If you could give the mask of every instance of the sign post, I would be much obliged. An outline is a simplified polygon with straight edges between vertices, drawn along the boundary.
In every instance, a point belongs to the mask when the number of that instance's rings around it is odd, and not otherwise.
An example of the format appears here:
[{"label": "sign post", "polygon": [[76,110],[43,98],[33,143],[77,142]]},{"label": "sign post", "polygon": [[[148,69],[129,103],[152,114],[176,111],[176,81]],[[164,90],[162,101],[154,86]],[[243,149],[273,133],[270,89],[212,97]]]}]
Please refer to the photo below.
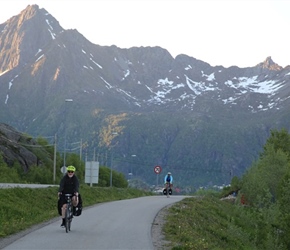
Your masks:
[{"label": "sign post", "polygon": [[162,170],[161,166],[158,165],[154,167],[154,172],[157,174],[156,187],[158,187],[158,181],[159,175],[162,171]]}]

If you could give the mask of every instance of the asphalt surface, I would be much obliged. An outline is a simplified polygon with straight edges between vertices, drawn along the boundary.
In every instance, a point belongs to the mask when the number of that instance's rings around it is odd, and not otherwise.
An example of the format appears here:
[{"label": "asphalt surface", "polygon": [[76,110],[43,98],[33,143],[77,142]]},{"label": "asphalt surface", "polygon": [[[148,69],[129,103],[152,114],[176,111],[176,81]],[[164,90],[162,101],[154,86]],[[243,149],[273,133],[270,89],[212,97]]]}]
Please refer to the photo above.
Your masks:
[{"label": "asphalt surface", "polygon": [[9,244],[1,249],[8,250],[36,250],[49,249],[53,250],[64,249],[95,249],[126,250],[130,249],[139,250],[147,250],[154,249],[151,234],[151,228],[155,217],[161,209],[171,204],[179,201],[185,198],[185,196],[172,196],[168,198],[162,195],[157,196],[151,196],[125,200],[116,201],[99,204],[83,210],[82,215],[73,219],[71,231],[67,234],[64,228],[60,228],[61,219],[53,220],[42,227],[27,233],[20,234],[19,237],[10,238]]}]

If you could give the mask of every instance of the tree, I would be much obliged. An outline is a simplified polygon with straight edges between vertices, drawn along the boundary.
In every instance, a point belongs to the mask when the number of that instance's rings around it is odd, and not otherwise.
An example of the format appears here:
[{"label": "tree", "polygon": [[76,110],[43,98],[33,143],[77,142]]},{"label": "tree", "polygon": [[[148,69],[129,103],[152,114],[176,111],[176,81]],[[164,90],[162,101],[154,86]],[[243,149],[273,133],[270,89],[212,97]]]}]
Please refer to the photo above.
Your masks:
[{"label": "tree", "polygon": [[[275,249],[290,249],[290,242],[289,238],[290,228],[290,214],[289,210],[290,202],[290,165],[289,161],[290,149],[290,136],[284,128],[280,131],[275,130],[271,131],[271,135],[263,147],[264,151],[260,155],[260,157],[242,177],[242,184],[241,193],[244,194],[246,201],[253,207],[255,212],[258,216],[257,231],[257,237],[259,244],[266,246],[270,242],[276,246]],[[263,243],[264,239],[267,239],[266,243]]]},{"label": "tree", "polygon": [[290,157],[290,136],[286,129],[284,128],[283,127],[280,131],[276,130],[277,129],[271,130],[271,134],[270,136],[263,147],[264,151],[261,155],[262,158],[263,156],[263,155],[267,153],[268,149],[270,148],[269,145],[272,145],[275,151],[281,150],[284,152]]},{"label": "tree", "polygon": [[288,171],[285,175],[281,181],[279,188],[278,197],[278,202],[281,215],[279,220],[280,222],[281,236],[286,246],[287,244],[287,249],[290,249],[290,240],[289,236],[290,232],[290,213],[289,209],[290,205],[290,171]]},{"label": "tree", "polygon": [[243,177],[242,182],[242,187],[241,191],[245,196],[247,201],[251,204],[255,206],[268,206],[271,202],[275,202],[277,198],[278,187],[281,180],[286,173],[290,166],[288,160],[288,155],[281,150],[276,151],[272,145],[266,145],[266,151],[263,155],[247,172]]}]

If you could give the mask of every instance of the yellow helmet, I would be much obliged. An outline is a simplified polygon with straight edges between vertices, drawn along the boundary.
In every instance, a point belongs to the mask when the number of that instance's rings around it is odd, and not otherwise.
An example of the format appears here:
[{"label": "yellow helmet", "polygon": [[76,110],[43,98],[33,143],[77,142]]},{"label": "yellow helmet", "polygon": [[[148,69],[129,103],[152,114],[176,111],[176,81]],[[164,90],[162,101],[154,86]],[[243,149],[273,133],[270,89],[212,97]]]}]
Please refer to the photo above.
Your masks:
[{"label": "yellow helmet", "polygon": [[71,165],[67,167],[67,171],[71,171],[75,172],[76,168],[73,166]]}]

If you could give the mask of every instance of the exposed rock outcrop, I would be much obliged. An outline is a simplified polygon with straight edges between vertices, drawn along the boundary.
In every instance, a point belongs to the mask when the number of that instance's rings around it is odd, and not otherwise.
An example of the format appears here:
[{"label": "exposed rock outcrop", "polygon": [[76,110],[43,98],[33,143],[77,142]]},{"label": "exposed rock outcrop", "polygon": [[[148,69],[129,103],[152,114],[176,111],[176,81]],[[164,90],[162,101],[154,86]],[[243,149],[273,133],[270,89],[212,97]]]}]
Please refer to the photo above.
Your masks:
[{"label": "exposed rock outcrop", "polygon": [[12,127],[6,124],[0,123],[0,153],[2,156],[4,161],[10,166],[11,166],[17,162],[23,167],[24,171],[27,171],[31,166],[36,165],[40,165],[38,157],[32,152],[29,149],[25,148],[36,144],[36,142],[30,137],[19,132]]}]

